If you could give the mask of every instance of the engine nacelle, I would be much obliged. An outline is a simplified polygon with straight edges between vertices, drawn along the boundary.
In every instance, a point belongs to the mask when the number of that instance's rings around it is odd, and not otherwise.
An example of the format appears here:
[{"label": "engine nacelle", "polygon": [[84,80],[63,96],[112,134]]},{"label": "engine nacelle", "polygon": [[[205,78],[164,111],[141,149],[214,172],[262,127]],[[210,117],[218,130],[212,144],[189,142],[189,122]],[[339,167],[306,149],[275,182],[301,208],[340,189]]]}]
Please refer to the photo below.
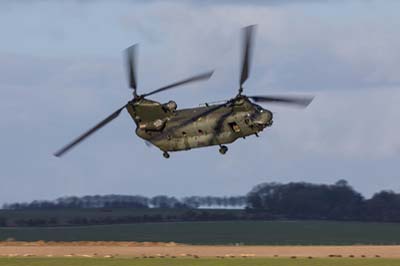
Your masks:
[{"label": "engine nacelle", "polygon": [[165,109],[166,110],[170,112],[174,112],[177,108],[177,106],[176,102],[171,100],[172,101],[166,102],[168,103],[163,104],[163,106]]}]

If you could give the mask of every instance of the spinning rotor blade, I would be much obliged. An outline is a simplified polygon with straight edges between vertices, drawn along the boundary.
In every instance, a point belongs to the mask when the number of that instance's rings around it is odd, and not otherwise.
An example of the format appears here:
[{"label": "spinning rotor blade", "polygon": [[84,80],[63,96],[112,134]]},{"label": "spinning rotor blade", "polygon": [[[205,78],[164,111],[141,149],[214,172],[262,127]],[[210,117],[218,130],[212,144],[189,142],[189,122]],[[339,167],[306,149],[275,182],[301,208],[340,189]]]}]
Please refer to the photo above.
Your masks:
[{"label": "spinning rotor blade", "polygon": [[246,96],[256,102],[267,103],[279,103],[283,104],[296,105],[300,107],[306,107],[311,103],[314,98],[313,96]]},{"label": "spinning rotor blade", "polygon": [[169,89],[182,85],[193,82],[204,80],[208,80],[212,75],[214,71],[210,71],[199,75],[194,76],[190,78],[165,86],[153,91],[142,95],[144,97],[152,95]]},{"label": "spinning rotor blade", "polygon": [[256,26],[255,25],[251,25],[244,28],[243,31],[244,36],[243,43],[242,62],[242,66],[240,82],[239,94],[241,94],[243,90],[242,85],[243,87],[243,83],[247,80],[249,75],[250,61],[253,43],[253,34]]},{"label": "spinning rotor blade", "polygon": [[65,153],[95,132],[96,131],[104,126],[108,123],[110,122],[117,117],[120,113],[127,105],[127,104],[117,110],[99,123],[89,130],[61,149],[55,153],[53,154],[57,157],[60,157]]},{"label": "spinning rotor blade", "polygon": [[135,64],[136,53],[138,45],[136,44],[134,44],[126,49],[125,53],[126,53],[127,66],[128,76],[129,86],[136,92],[137,87],[135,69],[136,71],[136,62]]}]

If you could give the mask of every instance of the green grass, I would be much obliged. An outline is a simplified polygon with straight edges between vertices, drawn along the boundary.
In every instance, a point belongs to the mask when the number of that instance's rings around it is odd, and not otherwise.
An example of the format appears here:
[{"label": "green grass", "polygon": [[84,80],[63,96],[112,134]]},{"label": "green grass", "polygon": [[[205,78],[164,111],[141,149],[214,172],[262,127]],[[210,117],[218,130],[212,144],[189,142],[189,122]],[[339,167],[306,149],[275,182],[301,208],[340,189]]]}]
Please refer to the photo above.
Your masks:
[{"label": "green grass", "polygon": [[152,259],[125,259],[81,258],[0,258],[0,266],[137,266],[163,266],[167,265],[180,266],[238,266],[316,266],[389,266],[400,265],[400,259],[351,259],[347,258],[333,259],[303,259],[268,258],[238,259]]},{"label": "green grass", "polygon": [[147,241],[173,242],[196,244],[231,244],[240,243],[248,245],[340,245],[367,244],[400,244],[400,225],[395,223],[371,223],[349,222],[303,221],[234,221],[230,222],[191,222],[169,223],[153,223],[137,224],[65,227],[50,227],[46,228],[38,227],[0,228],[0,240],[11,238],[22,241],[33,241],[37,240],[56,241]]}]

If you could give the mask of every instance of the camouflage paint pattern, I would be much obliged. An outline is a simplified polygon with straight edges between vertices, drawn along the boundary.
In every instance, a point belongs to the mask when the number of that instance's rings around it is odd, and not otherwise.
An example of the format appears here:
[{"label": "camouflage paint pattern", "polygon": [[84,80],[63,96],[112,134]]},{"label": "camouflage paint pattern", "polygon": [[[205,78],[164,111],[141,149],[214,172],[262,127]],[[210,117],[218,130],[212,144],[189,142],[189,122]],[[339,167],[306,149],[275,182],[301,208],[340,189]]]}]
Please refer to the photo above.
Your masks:
[{"label": "camouflage paint pattern", "polygon": [[273,115],[270,111],[262,108],[258,105],[253,103],[245,96],[241,96],[233,99],[224,104],[210,105],[195,108],[176,110],[176,104],[171,101],[165,104],[143,98],[132,101],[127,105],[127,110],[137,125],[136,134],[143,139],[150,142],[163,151],[174,151],[187,150],[195,148],[232,143],[239,138],[243,138],[247,136],[256,134],[272,124]]}]

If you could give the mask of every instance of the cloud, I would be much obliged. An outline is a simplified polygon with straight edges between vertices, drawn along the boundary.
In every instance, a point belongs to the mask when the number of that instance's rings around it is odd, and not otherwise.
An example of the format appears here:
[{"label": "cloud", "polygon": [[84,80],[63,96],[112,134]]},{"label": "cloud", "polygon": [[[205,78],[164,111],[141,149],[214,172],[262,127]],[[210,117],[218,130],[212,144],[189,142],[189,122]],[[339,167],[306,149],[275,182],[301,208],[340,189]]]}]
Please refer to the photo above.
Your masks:
[{"label": "cloud", "polygon": [[[236,86],[239,65],[240,28],[249,24],[258,24],[254,63],[252,68],[254,80],[259,84],[279,89],[294,90],[366,88],[400,85],[397,71],[400,60],[399,44],[400,38],[396,33],[396,23],[387,23],[376,15],[384,12],[379,5],[373,12],[365,11],[365,6],[375,7],[374,2],[361,4],[361,2],[328,4],[324,7],[311,9],[305,5],[298,5],[275,9],[268,6],[244,6],[230,5],[222,7],[218,5],[208,5],[198,8],[173,2],[167,2],[144,6],[139,10],[123,17],[122,22],[127,32],[133,33],[139,28],[141,32],[146,32],[150,46],[153,42],[161,43],[165,61],[175,60],[176,69],[181,69],[191,63],[200,66],[214,65],[227,76],[228,71],[231,76],[232,86]],[[339,22],[329,11],[344,8],[352,9],[363,8],[365,12],[355,17],[353,12],[344,13]],[[390,13],[387,20],[395,20]]]},{"label": "cloud", "polygon": [[[398,17],[395,1],[383,6],[378,1],[331,2],[308,1],[286,5],[244,4],[204,4],[154,1],[149,3],[111,2],[86,3],[82,10],[79,3],[21,5],[16,8],[9,8],[5,16],[0,16],[0,30],[7,34],[0,50],[0,127],[2,131],[0,158],[5,163],[0,172],[0,179],[7,184],[0,191],[0,202],[23,199],[52,198],[67,194],[128,193],[185,195],[196,194],[245,194],[256,182],[302,180],[320,182],[332,182],[344,177],[367,194],[392,184],[398,187],[396,171],[400,141],[398,135],[399,103],[399,80],[397,72],[400,67],[399,37],[397,33]],[[260,138],[250,137],[232,144],[227,155],[222,158],[214,147],[173,154],[171,160],[164,160],[157,149],[148,149],[134,134],[134,126],[129,116],[125,113],[61,160],[50,156],[56,149],[100,120],[127,101],[132,94],[127,88],[121,50],[135,42],[141,43],[138,60],[139,92],[145,92],[171,82],[213,68],[217,70],[210,81],[156,95],[155,100],[166,101],[174,98],[180,107],[194,106],[203,102],[230,98],[237,93],[239,75],[240,28],[249,24],[258,24],[251,76],[245,86],[245,94],[258,94],[292,92],[316,94],[315,100],[307,110],[289,109],[266,105],[275,112],[275,125]],[[52,32],[62,32],[62,38],[54,38]]]}]

